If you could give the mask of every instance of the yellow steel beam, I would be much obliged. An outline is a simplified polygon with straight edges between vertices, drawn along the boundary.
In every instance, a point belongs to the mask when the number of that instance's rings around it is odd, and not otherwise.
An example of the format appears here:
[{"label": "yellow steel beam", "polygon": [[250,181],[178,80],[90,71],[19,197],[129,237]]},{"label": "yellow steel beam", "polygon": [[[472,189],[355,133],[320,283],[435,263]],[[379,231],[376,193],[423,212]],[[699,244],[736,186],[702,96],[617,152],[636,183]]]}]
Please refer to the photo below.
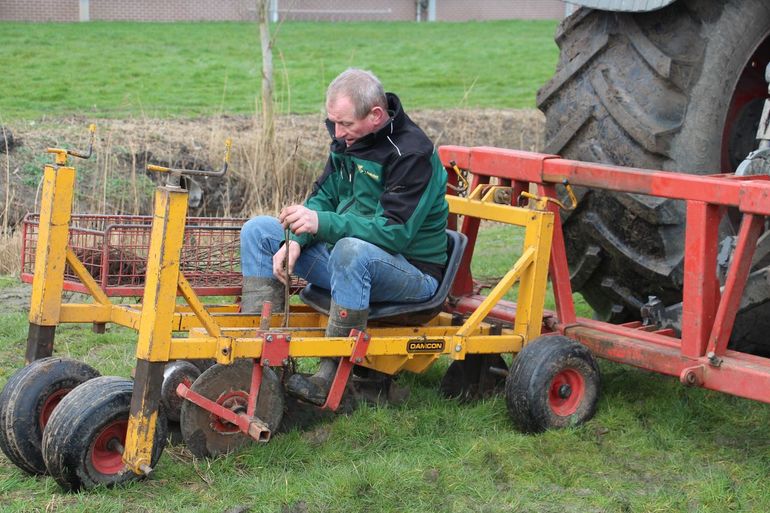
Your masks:
[{"label": "yellow steel beam", "polygon": [[455,214],[490,220],[520,226],[525,226],[531,220],[532,210],[519,207],[513,207],[509,205],[486,202],[469,198],[462,198],[454,196],[446,196],[450,211]]},{"label": "yellow steel beam", "polygon": [[[487,296],[466,321],[456,334],[457,337],[467,337],[476,330],[483,320],[533,262],[536,256],[536,252],[535,248],[527,248],[514,265],[490,292]],[[519,313],[517,309],[517,318]]]},{"label": "yellow steel beam", "polygon": [[535,259],[533,263],[521,277],[517,300],[517,310],[514,331],[524,336],[526,342],[533,340],[540,335],[542,327],[542,319],[547,286],[548,270],[553,233],[554,218],[552,212],[533,211],[531,222],[526,227],[524,242],[524,247],[535,251]]},{"label": "yellow steel beam", "polygon": [[179,290],[193,312],[211,337],[221,337],[221,332],[219,326],[203,305],[192,287],[184,276],[180,271],[178,277],[178,286]]},{"label": "yellow steel beam", "polygon": [[[192,336],[188,338],[175,338],[171,340],[169,356],[171,360],[184,359],[216,358],[224,339],[231,342],[231,353],[234,358],[260,358],[262,350],[262,337],[249,338],[243,337],[238,338],[198,336]],[[373,336],[370,341],[367,356],[403,356],[409,358],[427,354],[451,354],[455,351],[452,345],[454,336],[448,334],[424,337],[394,336]],[[309,357],[343,357],[352,355],[354,339],[350,337],[325,338],[320,332],[315,336],[293,336],[289,346],[289,356],[298,358]],[[508,332],[501,335],[472,335],[464,338],[466,347],[464,353],[481,354],[514,353],[520,351],[523,343],[523,336]],[[428,350],[416,350],[410,352],[410,346],[426,342],[441,343]]]},{"label": "yellow steel beam", "polygon": [[44,170],[37,245],[35,256],[35,264],[30,305],[29,322],[41,326],[53,326],[58,325],[65,270],[66,250],[69,237],[69,223],[71,219],[72,197],[76,172],[74,167],[45,165]]},{"label": "yellow steel beam", "polygon": [[150,239],[143,304],[139,330],[136,357],[150,361],[167,361],[173,327],[179,271],[179,262],[185,227],[187,203],[187,193],[182,189],[175,189],[168,187],[160,187],[155,196],[153,220]]},{"label": "yellow steel beam", "polygon": [[188,196],[186,189],[170,186],[156,188],[142,308],[139,326],[136,352],[137,362],[123,460],[128,467],[136,473],[142,473],[150,464],[154,441],[155,425],[160,401],[164,362],[169,360],[175,318],[177,289],[179,283],[181,250],[183,244]]},{"label": "yellow steel beam", "polygon": [[111,305],[89,304],[82,303],[78,304],[67,303],[61,305],[60,314],[60,322],[65,323],[106,323],[112,321],[111,309]]},{"label": "yellow steel beam", "polygon": [[66,251],[66,260],[77,276],[97,303],[104,305],[109,305],[111,302],[106,294],[93,278],[75,254],[71,247],[67,246]]}]

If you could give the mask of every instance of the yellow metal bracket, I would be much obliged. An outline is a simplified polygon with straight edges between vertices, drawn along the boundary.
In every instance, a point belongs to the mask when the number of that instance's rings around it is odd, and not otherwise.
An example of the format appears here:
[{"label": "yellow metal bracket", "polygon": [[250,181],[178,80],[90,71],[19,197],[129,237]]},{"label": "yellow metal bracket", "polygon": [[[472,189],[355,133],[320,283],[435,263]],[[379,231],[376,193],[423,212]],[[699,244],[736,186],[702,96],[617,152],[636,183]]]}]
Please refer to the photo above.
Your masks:
[{"label": "yellow metal bracket", "polygon": [[535,205],[534,208],[538,210],[545,210],[548,203],[552,203],[564,210],[570,211],[575,209],[578,203],[577,197],[567,179],[563,179],[563,184],[570,200],[570,205],[568,206],[558,199],[546,196],[541,196],[525,191],[521,193],[520,197],[531,199],[535,201]]}]

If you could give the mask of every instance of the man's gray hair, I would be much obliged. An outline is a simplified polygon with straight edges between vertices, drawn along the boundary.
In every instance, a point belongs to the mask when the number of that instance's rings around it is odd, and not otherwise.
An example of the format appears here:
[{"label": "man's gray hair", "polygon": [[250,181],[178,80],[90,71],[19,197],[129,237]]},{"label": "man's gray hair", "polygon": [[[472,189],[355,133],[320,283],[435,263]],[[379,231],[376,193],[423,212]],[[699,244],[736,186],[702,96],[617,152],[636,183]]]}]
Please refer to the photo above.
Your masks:
[{"label": "man's gray hair", "polygon": [[354,68],[348,68],[335,78],[328,87],[326,97],[327,104],[342,96],[349,97],[354,107],[357,119],[363,119],[375,106],[379,106],[387,112],[387,101],[383,87],[380,81],[371,71]]}]

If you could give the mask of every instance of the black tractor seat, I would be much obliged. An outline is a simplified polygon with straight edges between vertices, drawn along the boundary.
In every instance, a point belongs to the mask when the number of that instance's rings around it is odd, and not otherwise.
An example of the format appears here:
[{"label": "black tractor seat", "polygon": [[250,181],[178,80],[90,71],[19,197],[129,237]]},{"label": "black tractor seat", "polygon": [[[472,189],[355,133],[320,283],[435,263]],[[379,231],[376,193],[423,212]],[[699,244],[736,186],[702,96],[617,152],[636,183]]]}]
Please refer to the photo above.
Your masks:
[{"label": "black tractor seat", "polygon": [[[467,238],[464,234],[451,230],[446,230],[448,259],[444,274],[435,294],[428,301],[417,303],[393,303],[389,302],[371,303],[369,307],[369,320],[379,320],[385,322],[401,324],[422,324],[430,320],[440,312],[449,293],[461,261],[467,242]],[[330,308],[331,298],[330,291],[316,285],[308,284],[300,293],[300,297],[304,303],[321,313],[328,315]]]}]

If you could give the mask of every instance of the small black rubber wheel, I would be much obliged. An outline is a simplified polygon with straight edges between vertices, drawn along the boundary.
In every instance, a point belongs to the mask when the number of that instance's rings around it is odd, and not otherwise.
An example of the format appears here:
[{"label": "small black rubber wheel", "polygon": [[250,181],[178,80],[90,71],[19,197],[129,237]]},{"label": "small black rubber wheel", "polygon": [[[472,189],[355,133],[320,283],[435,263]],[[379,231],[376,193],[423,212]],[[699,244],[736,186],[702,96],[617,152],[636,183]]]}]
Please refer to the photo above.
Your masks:
[{"label": "small black rubber wheel", "polygon": [[202,371],[190,361],[182,360],[178,360],[167,364],[164,370],[163,381],[161,388],[161,403],[165,411],[168,420],[174,422],[179,422],[181,413],[181,408],[184,401],[177,393],[176,390],[179,384],[185,381],[192,383],[199,377]]},{"label": "small black rubber wheel", "polygon": [[503,372],[507,370],[507,365],[501,356],[496,354],[487,355],[483,354],[468,354],[464,360],[457,360],[451,363],[442,379],[439,390],[441,394],[445,397],[462,401],[466,401],[488,397],[501,387],[505,379],[503,375],[491,372],[490,368],[497,369]]},{"label": "small black rubber wheel", "polygon": [[46,470],[41,448],[43,431],[53,412],[65,395],[82,383],[99,376],[98,372],[87,364],[72,359],[56,357],[49,357],[35,361],[13,374],[0,394],[0,447],[11,462],[30,474],[44,474]]},{"label": "small black rubber wheel", "polygon": [[[254,440],[240,431],[238,427],[203,409],[188,400],[182,404],[180,425],[183,437],[188,448],[193,455],[200,458],[215,456],[231,452]],[[215,365],[202,373],[192,386],[192,390],[238,413],[246,412],[253,364],[251,360],[240,360],[231,365]],[[271,368],[265,368],[255,411],[255,415],[269,426],[272,432],[277,431],[283,417],[285,401],[283,387],[276,373]]]},{"label": "small black rubber wheel", "polygon": [[[49,474],[66,490],[90,489],[99,485],[111,486],[141,478],[127,469],[122,460],[122,448],[125,444],[133,386],[133,381],[117,377],[98,377],[76,388],[63,399],[52,415],[43,433],[43,455]],[[150,467],[154,467],[160,457],[167,439],[165,416],[161,412],[158,416]]]},{"label": "small black rubber wheel", "polygon": [[515,357],[506,382],[506,400],[509,414],[516,428],[523,432],[534,433],[556,428],[578,425],[592,418],[595,412],[600,390],[600,373],[595,359],[585,346],[565,336],[542,336],[531,342]]}]

